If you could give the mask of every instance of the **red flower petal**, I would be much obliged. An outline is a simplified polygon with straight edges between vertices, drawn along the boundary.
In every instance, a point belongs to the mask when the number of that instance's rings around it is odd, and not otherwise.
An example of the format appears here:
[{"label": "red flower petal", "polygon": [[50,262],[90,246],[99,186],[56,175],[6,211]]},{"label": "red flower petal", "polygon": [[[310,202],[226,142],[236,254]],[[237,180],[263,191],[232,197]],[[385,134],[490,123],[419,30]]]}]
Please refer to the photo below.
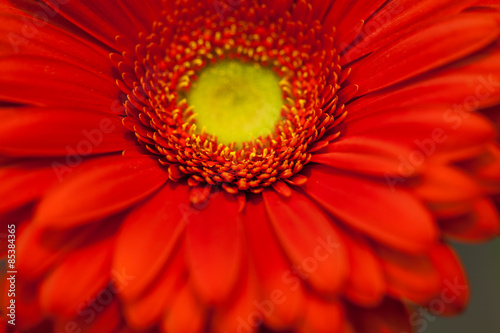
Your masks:
[{"label": "red flower petal", "polygon": [[[388,141],[389,143],[410,146],[427,158],[438,152],[447,151],[458,151],[477,146],[482,146],[495,137],[495,128],[486,118],[478,114],[468,113],[464,117],[443,106],[420,106],[408,108],[398,108],[362,117],[350,119],[348,133],[352,135],[368,136],[375,139]],[[429,145],[428,149],[421,147],[425,146]]]},{"label": "red flower petal", "polygon": [[430,256],[432,262],[440,274],[441,278],[440,294],[434,300],[430,302],[428,308],[437,315],[454,315],[464,310],[469,300],[469,296],[470,290],[466,276],[458,257],[451,247],[445,245],[441,245],[436,247],[431,251]]},{"label": "red flower petal", "polygon": [[125,137],[127,130],[122,126],[120,118],[114,115],[77,109],[61,108],[17,108],[13,109],[2,110],[2,116],[3,120],[0,124],[0,152],[13,156],[58,156],[75,155],[84,156],[121,151],[127,144]]},{"label": "red flower petal", "polygon": [[329,153],[313,155],[311,161],[314,162],[349,171],[356,171],[365,174],[384,177],[387,174],[392,174],[397,175],[401,162],[395,158],[393,159],[378,155],[339,152],[337,153]]},{"label": "red flower petal", "polygon": [[273,191],[264,191],[263,196],[272,226],[280,243],[293,263],[295,268],[305,273],[308,277],[307,282],[320,293],[327,294],[333,294],[342,287],[348,272],[348,266],[345,247],[333,225],[333,221],[313,202],[308,198],[296,190],[289,199],[285,200]]},{"label": "red flower petal", "polygon": [[[243,218],[245,229],[245,234],[248,239],[249,255],[256,272],[257,277],[259,281],[260,292],[258,302],[266,304],[272,303],[274,312],[269,316],[265,316],[265,320],[267,325],[278,330],[297,323],[304,310],[305,298],[303,287],[303,282],[299,276],[293,270],[292,264],[285,259],[285,255],[278,246],[278,242],[271,228],[270,222],[264,207],[264,203],[261,199],[253,198],[248,199]],[[281,302],[282,298],[287,301]],[[277,301],[271,301],[273,299]]]},{"label": "red flower petal", "polygon": [[[15,57],[20,54],[32,56],[33,57],[56,59],[82,68],[112,83],[112,69],[111,69],[108,55],[109,51],[105,50],[97,45],[82,38],[81,33],[72,28],[68,27],[61,28],[44,22],[38,19],[43,17],[43,7],[23,1],[23,5],[32,5],[29,12],[21,12],[16,15],[6,14],[12,7],[3,8],[0,12],[0,35],[8,37],[0,41],[0,45],[2,45],[2,57]],[[53,42],[57,39],[57,43]],[[81,56],[85,53],[85,57]]]},{"label": "red flower petal", "polygon": [[407,154],[412,151],[406,147],[399,144],[399,142],[391,142],[387,140],[380,140],[382,139],[367,136],[353,135],[348,135],[350,136],[343,137],[331,143],[323,152],[326,153],[352,153],[362,155],[375,155],[383,157],[392,158],[396,157],[400,154]]},{"label": "red flower petal", "polygon": [[[160,272],[172,255],[174,250],[180,239],[185,227],[183,220],[182,204],[188,202],[188,186],[167,184],[143,205],[137,208],[126,217],[116,238],[116,244],[113,267],[118,270],[122,267],[126,267],[130,274],[138,276],[132,285],[123,292],[122,297],[126,299],[136,298],[144,291]],[[147,227],[143,224],[147,220]]]},{"label": "red flower petal", "polygon": [[25,55],[17,55],[12,57],[0,58],[0,98],[5,101],[42,106],[52,106],[83,107],[97,111],[110,112],[114,108],[121,109],[117,103],[120,91],[113,82],[76,65],[47,57],[40,57]]},{"label": "red flower petal", "polygon": [[[338,35],[343,36],[347,35],[356,25],[359,21],[366,21],[378,9],[384,4],[385,0],[360,0],[351,2],[351,7],[348,12],[340,21],[337,26]],[[344,44],[339,46],[342,48],[345,48]],[[339,38],[340,42],[345,39]]]},{"label": "red flower petal", "polygon": [[[95,306],[102,311],[94,311],[91,304],[89,309],[85,309],[82,316],[75,314],[75,317],[71,319],[61,318],[55,318],[54,327],[48,332],[65,332],[72,327],[76,327],[76,332],[84,333],[105,332],[116,332],[115,329],[119,328],[121,323],[120,316],[120,309],[119,302],[113,299],[111,303],[101,307],[98,302]],[[94,317],[91,316],[93,312]]]},{"label": "red flower petal", "polygon": [[[38,297],[39,288],[39,284],[37,284],[17,279],[16,284],[16,300],[22,300],[22,306],[21,302],[17,303],[16,312],[16,328],[20,330],[27,330],[39,324],[44,318],[44,314],[41,309]],[[6,285],[6,289],[0,282],[0,289],[5,293],[2,297],[2,305],[6,307],[9,301],[8,296],[10,285]],[[1,277],[4,283],[9,282],[7,279],[7,270],[3,271]],[[2,332],[0,328],[0,332],[5,333],[5,331]]]},{"label": "red flower petal", "polygon": [[25,228],[20,236],[17,244],[19,257],[17,264],[20,271],[23,271],[24,277],[27,281],[36,280],[45,274],[56,261],[60,260],[69,252],[91,240],[94,241],[96,233],[99,229],[100,235],[103,235],[105,227],[98,223],[88,226],[83,229],[77,228],[62,232],[47,231],[39,228],[32,224],[30,224]]},{"label": "red flower petal", "polygon": [[198,333],[203,331],[205,319],[205,314],[204,309],[195,296],[188,283],[178,291],[176,298],[170,310],[166,315],[163,322],[163,331],[168,332]]},{"label": "red flower petal", "polygon": [[358,64],[353,66],[349,81],[360,86],[358,94],[362,95],[389,86],[464,57],[486,46],[496,40],[500,31],[498,24],[494,19],[484,15],[471,13],[459,15],[409,34],[388,47],[374,53]]},{"label": "red flower petal", "polygon": [[[115,36],[120,35],[136,40],[139,32],[144,32],[151,28],[150,26],[157,16],[161,11],[161,7],[156,0],[142,3],[138,6],[131,1],[109,2],[102,2],[90,0],[84,3],[79,1],[75,2],[70,1],[60,6],[60,14],[74,24],[106,44],[111,47],[115,47]],[[54,8],[53,2],[48,0],[43,0],[49,5]],[[150,19],[145,21],[144,17]]]},{"label": "red flower petal", "polygon": [[[152,286],[143,292],[138,299],[130,301],[126,299],[124,313],[128,326],[139,330],[143,330],[149,328],[161,320],[166,309],[171,308],[179,289],[185,285],[187,277],[186,266],[184,252],[182,250],[175,253],[171,261],[167,264],[162,273],[158,274],[157,279]],[[124,288],[120,295],[122,299],[127,298],[129,293],[129,289],[134,288],[137,280],[141,278],[139,273],[133,283]]]},{"label": "red flower petal", "polygon": [[66,228],[89,222],[119,212],[151,194],[167,181],[169,174],[158,166],[158,162],[148,157],[132,157],[112,156],[87,162],[77,169],[62,182],[50,190],[41,202],[35,214],[34,223],[39,226]]},{"label": "red flower petal", "polygon": [[323,21],[323,26],[327,29],[329,29],[337,26],[338,22],[340,22],[345,15],[347,11],[352,4],[350,1],[322,1],[327,6],[328,10]]},{"label": "red flower petal", "polygon": [[238,203],[235,197],[225,193],[217,192],[209,199],[208,206],[203,209],[190,208],[192,212],[186,222],[186,249],[192,283],[199,296],[207,303],[220,302],[227,299],[234,288],[239,277],[242,252],[242,242],[241,227],[238,217]]},{"label": "red flower petal", "polygon": [[[60,20],[53,25],[40,20],[45,15],[44,11],[47,7],[38,6],[34,3],[23,2],[22,4],[15,4],[24,7],[27,12],[20,12],[15,15],[6,14],[12,7],[3,8],[0,12],[0,35],[8,37],[0,40],[2,47],[2,56],[14,57],[20,54],[43,58],[56,59],[82,68],[112,83],[112,70],[108,56],[109,52],[96,43],[85,34],[73,27],[61,27]],[[61,16],[54,16],[51,20],[58,20]],[[49,15],[54,13],[49,11]]]},{"label": "red flower petal", "polygon": [[494,204],[489,199],[479,199],[473,205],[472,210],[469,214],[451,219],[440,221],[440,225],[444,233],[460,241],[474,242],[487,240],[497,236],[500,234],[500,217]]},{"label": "red flower petal", "polygon": [[403,333],[412,332],[413,330],[408,319],[408,313],[404,305],[401,303],[391,299],[387,299],[376,308],[366,308],[350,307],[348,312],[350,321],[355,328],[355,332],[372,333]]},{"label": "red flower petal", "polygon": [[[259,329],[259,325],[255,325],[260,318],[256,314],[260,313],[259,312],[255,304],[257,292],[257,283],[255,274],[250,266],[240,286],[238,286],[238,290],[233,301],[215,313],[213,321],[214,325],[212,329],[215,332],[238,332],[238,329],[247,333],[251,333],[255,332]],[[262,318],[264,314],[261,314]]]},{"label": "red flower petal", "polygon": [[420,195],[426,202],[433,203],[460,202],[467,202],[473,200],[482,194],[479,184],[470,176],[456,168],[436,165],[428,168],[421,178],[421,183],[415,188],[416,194]]},{"label": "red flower petal", "polygon": [[13,165],[4,168],[0,168],[0,181],[1,185],[0,190],[0,213],[6,212],[20,207],[28,203],[41,197],[50,186],[54,184],[57,180],[56,174],[52,168],[37,168],[30,164],[21,164]]},{"label": "red flower petal", "polygon": [[399,40],[407,33],[415,30],[430,21],[434,21],[443,17],[450,16],[458,13],[472,3],[474,0],[423,0],[419,1],[409,0],[402,0],[404,1],[389,2],[367,21],[365,29],[363,31],[363,40],[350,51],[345,54],[343,62],[352,61],[383,47],[389,43]]},{"label": "red flower petal", "polygon": [[383,298],[387,290],[387,285],[384,273],[381,266],[380,261],[370,244],[360,237],[356,237],[346,233],[342,238],[348,249],[350,272],[346,289],[346,296],[351,302],[368,307],[377,305]]},{"label": "red flower petal", "polygon": [[500,5],[497,0],[478,0],[474,2],[474,6],[480,6],[496,8],[500,8]]},{"label": "red flower petal", "polygon": [[352,227],[383,243],[404,251],[415,252],[420,252],[425,250],[437,240],[437,228],[430,214],[417,198],[413,197],[410,193],[399,189],[391,189],[387,184],[377,183],[364,179],[357,178],[347,174],[336,173],[331,169],[319,165],[309,169],[310,174],[309,180],[304,187],[307,194],[313,198],[331,213]]},{"label": "red flower petal", "polygon": [[424,306],[438,294],[441,281],[439,273],[427,255],[409,255],[386,248],[380,247],[377,252],[381,259],[382,266],[386,274],[388,290],[389,294],[398,299],[406,299]]},{"label": "red flower petal", "polygon": [[497,88],[500,81],[500,50],[498,46],[494,51],[480,58],[474,58],[470,64],[455,66],[441,70],[434,71],[405,87],[396,87],[380,92],[376,92],[363,97],[346,106],[346,110],[350,113],[349,119],[366,116],[366,115],[387,110],[396,107],[430,104],[445,104],[449,105],[457,103],[459,107],[453,107],[457,115],[468,114],[476,108],[498,103],[500,96],[500,89]]},{"label": "red flower petal", "polygon": [[326,301],[310,297],[307,301],[304,323],[304,332],[327,333],[333,333],[340,332],[343,326],[344,317],[343,308],[339,301]]},{"label": "red flower petal", "polygon": [[[71,319],[79,312],[85,309],[85,304],[89,305],[89,296],[96,295],[100,290],[104,290],[108,281],[112,255],[112,242],[108,239],[70,253],[60,265],[43,281],[39,295],[43,310],[56,313],[66,318]],[[92,264],[89,266],[89,258],[92,258]]]}]

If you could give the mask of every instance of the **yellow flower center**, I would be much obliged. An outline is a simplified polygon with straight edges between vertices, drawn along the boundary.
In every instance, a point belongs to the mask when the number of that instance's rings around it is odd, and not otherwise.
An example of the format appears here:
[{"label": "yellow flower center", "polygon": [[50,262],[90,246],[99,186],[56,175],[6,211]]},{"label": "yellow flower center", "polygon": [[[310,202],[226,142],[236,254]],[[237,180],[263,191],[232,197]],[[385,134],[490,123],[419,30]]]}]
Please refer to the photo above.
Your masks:
[{"label": "yellow flower center", "polygon": [[283,105],[283,93],[279,85],[279,77],[272,70],[255,63],[251,64],[232,60],[226,60],[207,67],[201,71],[198,79],[193,84],[187,96],[187,102],[195,109],[197,128],[217,137],[218,142],[227,145],[234,142],[238,147],[242,143],[264,136],[268,136],[275,130],[275,126],[281,118],[281,112]]}]

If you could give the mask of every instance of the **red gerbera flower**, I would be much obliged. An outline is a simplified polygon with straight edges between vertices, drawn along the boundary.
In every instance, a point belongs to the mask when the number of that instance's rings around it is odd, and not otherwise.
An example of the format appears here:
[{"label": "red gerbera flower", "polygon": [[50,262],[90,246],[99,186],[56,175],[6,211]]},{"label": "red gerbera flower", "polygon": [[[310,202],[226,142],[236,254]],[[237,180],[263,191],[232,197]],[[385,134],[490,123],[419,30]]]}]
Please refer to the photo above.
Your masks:
[{"label": "red gerbera flower", "polygon": [[446,239],[477,241],[490,239],[499,233],[500,153],[498,138],[500,88],[499,1],[440,0],[314,1],[297,0],[133,1],[4,0],[0,2],[1,55],[0,217],[16,234],[17,262],[7,262],[16,272],[16,326],[23,332],[41,332],[52,327],[57,332],[254,332],[262,330],[321,333],[342,332],[411,332],[407,308],[417,304],[445,316],[464,308],[468,297],[464,274]]}]

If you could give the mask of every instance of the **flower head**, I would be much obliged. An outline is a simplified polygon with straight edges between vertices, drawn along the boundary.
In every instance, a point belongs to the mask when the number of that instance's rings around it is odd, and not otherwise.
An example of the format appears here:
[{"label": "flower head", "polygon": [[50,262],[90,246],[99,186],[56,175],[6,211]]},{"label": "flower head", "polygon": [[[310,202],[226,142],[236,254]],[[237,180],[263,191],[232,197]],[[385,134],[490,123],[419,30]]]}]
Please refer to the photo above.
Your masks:
[{"label": "flower head", "polygon": [[[443,315],[458,313],[469,299],[466,278],[448,240],[483,241],[499,235],[500,151],[498,143],[500,90],[500,17],[496,2],[456,1],[230,1],[109,1],[11,0],[0,3],[3,56],[0,60],[1,85],[0,162],[0,218],[17,228],[19,284],[18,324],[22,332],[75,329],[91,332],[244,332],[282,331],[319,333],[342,332],[411,332],[408,309],[419,304]],[[446,296],[442,309],[432,309],[431,302]]]}]

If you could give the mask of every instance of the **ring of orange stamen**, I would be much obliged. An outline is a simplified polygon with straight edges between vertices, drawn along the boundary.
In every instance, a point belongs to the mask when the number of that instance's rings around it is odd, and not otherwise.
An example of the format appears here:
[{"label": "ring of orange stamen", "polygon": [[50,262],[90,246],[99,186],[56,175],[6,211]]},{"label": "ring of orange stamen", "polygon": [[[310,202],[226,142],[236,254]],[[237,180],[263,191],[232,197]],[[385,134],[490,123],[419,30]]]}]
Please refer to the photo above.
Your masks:
[{"label": "ring of orange stamen", "polygon": [[[334,47],[333,32],[323,30],[319,22],[293,21],[288,12],[279,17],[276,13],[266,16],[256,15],[268,11],[265,5],[254,5],[251,9],[233,11],[230,16],[223,21],[216,12],[207,16],[205,4],[200,3],[194,6],[163,13],[164,20],[154,23],[152,34],[142,34],[134,52],[125,51],[111,56],[123,78],[117,82],[129,98],[125,105],[127,116],[123,120],[124,125],[134,132],[139,141],[153,154],[157,156],[160,163],[168,168],[170,179],[176,181],[187,176],[189,185],[195,186],[201,183],[220,185],[228,192],[249,191],[257,193],[280,180],[293,183],[293,177],[311,160],[311,152],[320,148],[326,141],[322,141],[327,136],[329,141],[339,135],[334,127],[345,118],[342,104],[337,106],[340,74],[339,57]],[[271,69],[281,77],[280,85],[284,99],[282,118],[276,125],[273,134],[240,144],[239,148],[234,144],[225,145],[217,142],[217,138],[210,134],[198,131],[192,108],[188,104],[185,97],[200,71],[208,65],[228,59],[256,63]]]}]

